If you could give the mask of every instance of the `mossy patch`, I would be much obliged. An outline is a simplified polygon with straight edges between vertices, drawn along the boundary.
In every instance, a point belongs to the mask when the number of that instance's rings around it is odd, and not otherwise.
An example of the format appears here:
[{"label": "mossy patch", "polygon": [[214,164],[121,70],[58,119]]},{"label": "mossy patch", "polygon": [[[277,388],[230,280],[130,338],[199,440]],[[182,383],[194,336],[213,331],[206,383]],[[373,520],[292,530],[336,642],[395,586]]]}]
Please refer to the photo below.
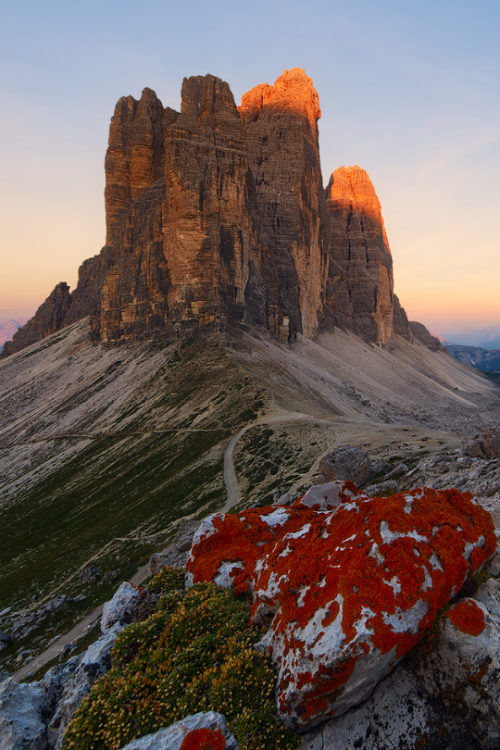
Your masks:
[{"label": "mossy patch", "polygon": [[274,693],[275,677],[270,657],[253,649],[261,634],[257,629],[248,627],[249,605],[244,598],[235,598],[233,593],[209,583],[196,585],[186,592],[179,588],[179,571],[165,568],[150,584],[150,589],[161,594],[157,611],[145,621],[131,625],[119,635],[112,653],[112,668],[93,688],[78,710],[64,737],[63,750],[116,750],[134,739],[156,731],[194,713],[213,710],[224,714],[241,750],[298,748],[299,737],[284,727],[275,716]]}]

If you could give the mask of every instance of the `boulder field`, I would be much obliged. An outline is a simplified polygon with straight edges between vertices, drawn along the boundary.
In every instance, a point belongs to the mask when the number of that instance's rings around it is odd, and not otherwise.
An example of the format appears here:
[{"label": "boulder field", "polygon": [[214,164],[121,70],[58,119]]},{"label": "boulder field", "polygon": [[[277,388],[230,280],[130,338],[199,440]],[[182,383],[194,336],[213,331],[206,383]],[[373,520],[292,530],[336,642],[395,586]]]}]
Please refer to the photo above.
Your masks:
[{"label": "boulder field", "polygon": [[[497,541],[491,516],[469,494],[453,490],[418,489],[384,498],[370,498],[348,481],[337,481],[312,488],[290,507],[277,506],[249,509],[237,515],[214,514],[203,521],[195,535],[187,566],[187,585],[211,580],[238,593],[250,592],[252,600],[250,622],[255,625],[269,626],[259,645],[270,652],[278,670],[277,707],[284,724],[301,732],[332,717],[339,717],[368,698],[378,684],[418,642],[434,621],[439,610],[457,595],[464,584],[494,554]],[[480,606],[467,601],[456,605],[448,614],[449,622],[479,633],[485,622]]]}]

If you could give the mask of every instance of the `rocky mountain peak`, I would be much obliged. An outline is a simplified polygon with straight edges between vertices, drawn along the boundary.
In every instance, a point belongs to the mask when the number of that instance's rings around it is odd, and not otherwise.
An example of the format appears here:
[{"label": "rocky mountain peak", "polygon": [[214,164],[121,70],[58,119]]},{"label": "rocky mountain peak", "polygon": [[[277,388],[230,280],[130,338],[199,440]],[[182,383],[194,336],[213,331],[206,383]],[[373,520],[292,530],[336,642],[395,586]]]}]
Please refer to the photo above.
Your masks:
[{"label": "rocky mountain peak", "polygon": [[[153,90],[145,87],[139,100],[129,96],[119,99],[112,118],[105,164],[106,244],[99,255],[82,263],[78,285],[55,316],[50,298],[39,310],[29,331],[39,338],[90,315],[92,340],[106,342],[146,338],[171,338],[207,326],[216,329],[241,325],[264,328],[279,338],[292,341],[299,333],[309,338],[338,326],[376,344],[387,344],[396,332],[411,341],[412,335],[404,312],[394,297],[392,260],[378,197],[366,172],[357,166],[335,170],[325,191],[321,173],[317,121],[321,114],[318,95],[312,81],[301,68],[288,69],[271,85],[262,83],[245,94],[238,109],[228,84],[211,74],[183,79],[181,113],[163,105]],[[19,346],[26,346],[27,336],[19,334]],[[51,326],[37,324],[51,319]]]},{"label": "rocky mountain peak", "polygon": [[[372,183],[365,170],[355,166],[335,169],[325,191],[330,217],[330,275],[331,282],[328,292],[328,306],[335,323],[375,342],[385,344],[394,336],[394,307],[392,258],[382,216],[381,206]],[[404,315],[397,309],[398,333],[411,341],[411,335]]]},{"label": "rocky mountain peak", "polygon": [[240,113],[245,121],[256,119],[262,110],[267,110],[281,112],[289,112],[305,116],[313,133],[317,133],[317,121],[321,116],[318,93],[314,87],[312,79],[306,75],[303,69],[295,68],[290,70],[286,70],[275,82],[273,86],[266,83],[258,85],[243,95],[239,109]]},{"label": "rocky mountain peak", "polygon": [[217,120],[219,127],[224,127],[224,118],[218,119],[224,114],[232,119],[237,118],[237,110],[232,93],[228,84],[220,79],[212,75],[194,76],[183,80],[181,96],[181,114],[198,117],[198,124],[210,126],[216,124],[213,120],[215,113],[219,116]]},{"label": "rocky mountain peak", "polygon": [[368,173],[356,165],[347,167],[342,166],[333,172],[327,187],[327,203],[332,206],[337,206],[341,205],[349,210],[356,210],[362,212],[365,216],[369,216],[380,225],[387,252],[390,252],[382,214],[381,205]]}]

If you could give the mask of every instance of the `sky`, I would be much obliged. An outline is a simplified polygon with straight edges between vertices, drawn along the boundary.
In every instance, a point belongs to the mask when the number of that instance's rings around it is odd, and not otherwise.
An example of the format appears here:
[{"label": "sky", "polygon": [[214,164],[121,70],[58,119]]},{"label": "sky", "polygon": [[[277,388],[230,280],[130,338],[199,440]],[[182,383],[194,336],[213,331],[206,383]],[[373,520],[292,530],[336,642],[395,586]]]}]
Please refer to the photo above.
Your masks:
[{"label": "sky", "polygon": [[321,103],[320,144],[324,184],[335,168],[357,164],[368,171],[380,199],[394,262],[395,290],[410,319],[423,321],[435,334],[466,326],[500,325],[500,234],[496,226],[500,205],[500,1],[424,0],[314,0],[192,1],[128,0],[18,0],[0,7],[0,228],[0,320],[30,316],[61,280],[75,287],[80,263],[99,252],[104,242],[104,160],[110,119],[117,99],[126,94],[139,98],[144,86],[154,89],[164,105],[179,109],[182,78],[210,73],[228,81],[238,104],[243,93],[261,82],[273,83],[285,68],[302,67],[313,80]]}]

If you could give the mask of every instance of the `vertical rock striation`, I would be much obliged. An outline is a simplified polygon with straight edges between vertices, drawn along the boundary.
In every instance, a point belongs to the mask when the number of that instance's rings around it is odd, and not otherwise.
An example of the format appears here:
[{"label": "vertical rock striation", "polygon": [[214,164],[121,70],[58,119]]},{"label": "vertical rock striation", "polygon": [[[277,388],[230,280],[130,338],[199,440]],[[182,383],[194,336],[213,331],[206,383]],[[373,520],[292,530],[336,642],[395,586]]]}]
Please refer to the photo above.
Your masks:
[{"label": "vertical rock striation", "polygon": [[[326,190],[330,221],[329,274],[327,293],[327,304],[329,315],[334,324],[350,330],[371,341],[384,344],[390,341],[394,333],[393,313],[394,309],[392,258],[381,212],[381,206],[370,179],[366,171],[356,166],[350,168],[341,167],[332,174]],[[402,315],[398,316],[398,328],[403,329]]]},{"label": "vertical rock striation", "polygon": [[100,254],[82,263],[77,287],[71,295],[66,284],[59,284],[31,321],[14,338],[2,355],[10,354],[88,315],[94,341],[110,342],[149,337],[170,337],[205,326],[219,327],[243,324],[262,327],[290,342],[299,333],[310,338],[337,325],[377,344],[386,344],[395,333],[413,340],[407,318],[393,292],[392,260],[378,199],[367,173],[358,167],[336,169],[326,189],[322,185],[317,123],[321,114],[318,96],[311,79],[300,68],[285,71],[273,85],[261,84],[244,95],[238,109],[227,83],[211,75],[183,79],[181,113],[163,106],[152,89],[145,88],[139,101],[130,96],[119,99],[112,118],[105,167],[106,243]]},{"label": "vertical rock striation", "polygon": [[317,333],[324,314],[324,300],[327,269],[326,205],[323,193],[319,149],[317,121],[321,115],[318,95],[310,78],[300,69],[291,69],[278,78],[273,87],[267,84],[259,85],[244,95],[239,110],[246,127],[249,160],[256,214],[258,218],[260,234],[271,255],[271,262],[266,257],[261,264],[261,273],[266,293],[266,326],[273,331],[282,324],[283,316],[288,323],[291,333],[299,332],[310,338]]}]

